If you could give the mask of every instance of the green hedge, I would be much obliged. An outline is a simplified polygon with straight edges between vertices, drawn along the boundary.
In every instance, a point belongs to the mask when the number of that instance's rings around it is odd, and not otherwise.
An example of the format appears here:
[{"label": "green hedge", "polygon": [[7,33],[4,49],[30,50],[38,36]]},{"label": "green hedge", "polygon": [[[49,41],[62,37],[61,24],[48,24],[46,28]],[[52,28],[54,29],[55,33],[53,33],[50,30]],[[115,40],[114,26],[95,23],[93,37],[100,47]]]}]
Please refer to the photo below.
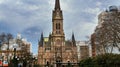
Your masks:
[{"label": "green hedge", "polygon": [[42,65],[36,64],[32,67],[44,67]]},{"label": "green hedge", "polygon": [[100,55],[93,58],[88,58],[81,61],[80,60],[80,65],[78,66],[83,67],[119,67],[120,65],[120,54],[103,54],[105,55]]}]

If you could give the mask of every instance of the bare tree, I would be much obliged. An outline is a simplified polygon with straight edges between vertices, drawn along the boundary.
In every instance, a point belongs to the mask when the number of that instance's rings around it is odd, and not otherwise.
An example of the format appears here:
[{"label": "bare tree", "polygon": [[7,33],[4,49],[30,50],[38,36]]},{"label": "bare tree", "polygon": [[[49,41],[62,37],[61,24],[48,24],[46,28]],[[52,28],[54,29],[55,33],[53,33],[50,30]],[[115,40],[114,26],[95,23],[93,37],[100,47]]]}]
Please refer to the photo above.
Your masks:
[{"label": "bare tree", "polygon": [[9,43],[10,39],[13,39],[13,35],[9,33],[8,34],[2,33],[1,32],[0,37],[1,47],[5,42],[8,46],[8,51],[9,49]]},{"label": "bare tree", "polygon": [[10,39],[14,39],[13,38],[12,34],[8,33],[6,36],[7,43],[8,45],[8,49],[6,50],[9,50],[9,43]]},{"label": "bare tree", "polygon": [[6,33],[5,35],[5,33],[1,33],[0,36],[0,40],[2,43],[5,42]]},{"label": "bare tree", "polygon": [[120,17],[118,13],[120,12],[115,12],[117,13],[113,14],[112,18],[113,17],[112,19],[105,19],[101,26],[101,27],[96,29],[96,34],[95,32],[96,35],[95,40],[96,38],[97,46],[98,51],[100,51],[102,47],[103,52],[106,53],[112,53],[113,52],[113,48],[115,47],[119,49],[120,51]]}]

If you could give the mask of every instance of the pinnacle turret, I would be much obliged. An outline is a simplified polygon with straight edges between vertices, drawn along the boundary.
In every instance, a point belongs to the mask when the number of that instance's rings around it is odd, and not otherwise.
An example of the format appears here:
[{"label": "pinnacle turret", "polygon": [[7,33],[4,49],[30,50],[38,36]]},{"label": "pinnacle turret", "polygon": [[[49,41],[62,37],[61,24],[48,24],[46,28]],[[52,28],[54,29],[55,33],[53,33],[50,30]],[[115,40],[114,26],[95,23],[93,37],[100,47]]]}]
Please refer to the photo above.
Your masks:
[{"label": "pinnacle turret", "polygon": [[76,45],[76,43],[74,33],[72,33],[72,42],[75,47]]},{"label": "pinnacle turret", "polygon": [[43,47],[41,46],[43,46],[44,36],[43,38],[43,33],[41,33],[41,37],[39,42],[39,46]]}]

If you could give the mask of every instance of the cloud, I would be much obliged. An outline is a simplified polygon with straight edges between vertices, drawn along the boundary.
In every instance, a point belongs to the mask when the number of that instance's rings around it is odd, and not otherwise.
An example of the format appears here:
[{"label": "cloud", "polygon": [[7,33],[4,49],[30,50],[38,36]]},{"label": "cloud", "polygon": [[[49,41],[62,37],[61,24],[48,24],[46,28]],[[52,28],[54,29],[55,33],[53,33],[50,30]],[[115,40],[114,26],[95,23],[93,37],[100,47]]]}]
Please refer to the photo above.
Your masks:
[{"label": "cloud", "polygon": [[24,33],[30,35],[35,35],[40,34],[41,31],[42,33],[42,28],[38,27],[31,27],[29,28],[24,30]]},{"label": "cloud", "polygon": [[[13,28],[14,28],[18,31],[21,32],[25,29],[30,27],[33,26],[37,25],[44,26],[44,22],[47,22],[45,21],[49,20],[49,13],[47,8],[45,4],[36,4],[36,2],[32,3],[34,2],[29,2],[33,0],[26,1],[22,0],[9,0],[11,1],[6,1],[5,3],[0,6],[1,10],[0,8],[0,13],[1,17],[0,15],[0,20],[4,21],[5,23]],[[37,1],[41,2],[39,0],[35,0]],[[47,18],[45,19],[42,18]],[[46,8],[44,8],[45,6]],[[42,23],[43,25],[41,25]]]},{"label": "cloud", "polygon": [[100,8],[88,8],[84,10],[86,11],[85,12],[95,15],[97,15],[101,12]]},{"label": "cloud", "polygon": [[[25,37],[35,45],[37,45],[37,39],[39,39],[41,31],[42,32],[43,32],[45,37],[47,37],[51,31],[52,29],[52,11],[54,8],[55,0],[0,0],[0,32],[9,32],[15,34],[19,33],[18,32],[22,33],[24,37]],[[72,31],[73,31],[76,37],[76,40],[83,40],[87,39],[85,37],[87,34],[89,37],[94,30],[94,29],[97,24],[97,15],[102,11],[107,8],[108,8],[109,5],[118,5],[120,4],[120,0],[119,1],[109,0],[98,0],[100,1],[94,0],[86,0],[88,1],[82,0],[60,0],[61,4],[61,9],[63,10],[64,24],[64,30],[66,37],[66,39],[70,39],[71,37]],[[38,47],[34,47],[32,48],[36,48]],[[33,51],[37,51],[33,49]]]},{"label": "cloud", "polygon": [[96,2],[96,6],[99,7],[103,4],[100,2]]},{"label": "cloud", "polygon": [[3,4],[5,1],[6,0],[0,0],[0,4]]}]

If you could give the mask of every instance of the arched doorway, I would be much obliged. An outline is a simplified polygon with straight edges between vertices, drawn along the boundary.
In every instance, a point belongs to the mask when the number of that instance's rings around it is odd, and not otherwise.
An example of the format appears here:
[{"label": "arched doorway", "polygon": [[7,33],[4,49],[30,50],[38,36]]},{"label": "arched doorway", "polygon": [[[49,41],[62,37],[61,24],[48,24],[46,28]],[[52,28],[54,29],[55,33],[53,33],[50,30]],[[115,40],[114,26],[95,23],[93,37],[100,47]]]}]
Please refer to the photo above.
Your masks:
[{"label": "arched doorway", "polygon": [[56,58],[56,67],[61,67],[62,58],[59,56],[57,57]]}]

